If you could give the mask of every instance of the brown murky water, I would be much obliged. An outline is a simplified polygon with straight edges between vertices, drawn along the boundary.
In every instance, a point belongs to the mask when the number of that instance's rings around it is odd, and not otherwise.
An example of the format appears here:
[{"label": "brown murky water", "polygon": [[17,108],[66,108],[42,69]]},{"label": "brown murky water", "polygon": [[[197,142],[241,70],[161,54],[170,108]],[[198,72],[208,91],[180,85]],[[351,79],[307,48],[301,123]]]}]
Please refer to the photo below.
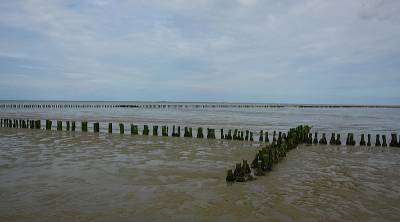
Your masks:
[{"label": "brown murky water", "polygon": [[301,146],[291,151],[271,172],[255,181],[229,184],[225,182],[226,170],[232,168],[243,159],[251,161],[257,151],[266,144],[258,142],[218,140],[184,138],[122,135],[116,134],[55,131],[24,129],[0,128],[0,221],[108,221],[112,220],[129,221],[400,221],[400,148],[322,145]]}]

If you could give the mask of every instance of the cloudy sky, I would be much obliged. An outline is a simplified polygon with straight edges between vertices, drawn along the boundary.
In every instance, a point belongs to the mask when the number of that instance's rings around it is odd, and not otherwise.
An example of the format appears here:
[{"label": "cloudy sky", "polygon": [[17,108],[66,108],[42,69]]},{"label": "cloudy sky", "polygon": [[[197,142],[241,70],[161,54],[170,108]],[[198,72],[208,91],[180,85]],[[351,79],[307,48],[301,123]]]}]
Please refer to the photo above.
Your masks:
[{"label": "cloudy sky", "polygon": [[233,102],[343,104],[400,104],[400,0],[331,0],[274,1],[262,0],[203,0],[199,1],[165,0],[2,0],[0,4],[0,100],[26,99],[31,100],[90,100]]}]

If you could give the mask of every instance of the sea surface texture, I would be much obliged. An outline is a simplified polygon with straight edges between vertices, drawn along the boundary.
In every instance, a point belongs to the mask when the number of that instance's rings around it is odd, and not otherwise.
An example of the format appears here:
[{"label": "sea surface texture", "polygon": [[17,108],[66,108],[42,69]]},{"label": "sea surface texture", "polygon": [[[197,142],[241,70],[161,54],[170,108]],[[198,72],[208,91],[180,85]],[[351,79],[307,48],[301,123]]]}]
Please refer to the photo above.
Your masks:
[{"label": "sea surface texture", "polygon": [[[290,105],[277,105],[206,103],[167,103],[35,101],[0,101],[0,104],[13,105],[0,107],[0,119],[42,120],[42,129],[0,128],[0,221],[192,221],[400,221],[400,147],[375,146],[375,134],[386,135],[388,145],[392,134],[400,135],[400,109],[395,107],[306,107]],[[313,126],[310,133],[326,133],[328,142],[332,133],[341,134],[342,145],[302,144],[292,150],[269,172],[253,181],[229,183],[225,181],[226,172],[244,159],[251,163],[257,151],[269,144],[258,140],[260,130],[268,132],[271,142],[273,131],[284,132],[299,125]],[[254,133],[254,141],[220,139],[221,128],[226,134],[229,129],[248,130]],[[216,129],[216,139],[197,138],[183,138],[184,126],[192,127],[194,137],[198,127]],[[142,136],[142,130],[146,123],[151,131],[154,124],[159,126],[158,136]],[[372,134],[372,146],[359,146],[360,134]],[[27,105],[37,104],[64,105],[56,107],[17,107],[18,104]],[[181,137],[170,137],[173,125],[181,127]],[[346,145],[347,133],[354,133],[356,146]],[[65,121],[76,121],[76,131],[67,131]],[[130,124],[139,125],[139,135],[130,135]],[[88,132],[80,132],[81,121],[88,121]],[[169,136],[161,136],[161,125],[168,125]],[[53,130],[44,130],[46,120],[53,120]],[[100,122],[100,133],[93,133],[93,122]],[[63,130],[56,131],[56,121],[63,121]],[[125,123],[125,134],[120,134],[118,123]],[[108,133],[108,123],[113,123],[113,133]],[[84,104],[92,105],[85,107],[77,107]],[[116,108],[115,105],[130,105]]]}]

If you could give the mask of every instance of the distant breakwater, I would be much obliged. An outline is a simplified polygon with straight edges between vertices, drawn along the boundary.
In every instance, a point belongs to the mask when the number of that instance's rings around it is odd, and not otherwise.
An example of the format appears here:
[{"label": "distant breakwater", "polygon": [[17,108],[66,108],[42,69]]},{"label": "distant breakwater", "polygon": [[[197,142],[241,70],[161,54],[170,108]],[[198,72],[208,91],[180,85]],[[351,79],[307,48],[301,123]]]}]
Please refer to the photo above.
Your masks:
[{"label": "distant breakwater", "polygon": [[83,103],[79,102],[80,103],[22,103],[18,104],[14,103],[1,103],[0,108],[161,108],[159,109],[166,108],[400,108],[400,106],[394,105],[338,105],[300,104],[261,104],[253,103],[255,104],[239,103],[128,103],[122,104],[102,103],[97,104],[93,102],[87,103]]}]

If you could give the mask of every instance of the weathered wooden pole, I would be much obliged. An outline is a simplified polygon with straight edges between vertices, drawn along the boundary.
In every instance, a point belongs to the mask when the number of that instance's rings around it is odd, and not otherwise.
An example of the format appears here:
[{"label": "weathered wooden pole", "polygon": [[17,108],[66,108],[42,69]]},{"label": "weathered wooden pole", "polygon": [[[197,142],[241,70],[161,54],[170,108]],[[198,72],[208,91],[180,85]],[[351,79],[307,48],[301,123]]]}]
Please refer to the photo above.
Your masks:
[{"label": "weathered wooden pole", "polygon": [[266,133],[265,131],[265,142],[269,142],[268,134],[268,130]]},{"label": "weathered wooden pole", "polygon": [[382,135],[382,145],[383,147],[387,147],[386,135]]},{"label": "weathered wooden pole", "polygon": [[36,120],[35,123],[35,127],[36,129],[40,129],[41,127],[41,120]]},{"label": "weathered wooden pole", "polygon": [[273,142],[276,142],[277,138],[276,140],[276,131],[274,131],[273,134]]},{"label": "weathered wooden pole", "polygon": [[341,145],[340,135],[338,132],[336,142],[335,144],[337,145]]},{"label": "weathered wooden pole", "polygon": [[124,134],[124,124],[123,123],[119,123],[120,133],[120,134]]},{"label": "weathered wooden pole", "polygon": [[262,142],[264,141],[263,132],[263,130],[260,130],[260,132],[259,141]]},{"label": "weathered wooden pole", "polygon": [[99,122],[98,122],[94,123],[93,129],[94,127],[94,132],[99,132]]},{"label": "weathered wooden pole", "polygon": [[244,140],[244,131],[241,131],[240,138],[240,140]]},{"label": "weathered wooden pole", "polygon": [[85,121],[86,122],[81,122],[81,127],[82,129],[81,128],[82,132],[87,132],[87,122]]},{"label": "weathered wooden pole", "polygon": [[158,126],[154,125],[153,126],[153,136],[157,136],[158,134]]},{"label": "weathered wooden pole", "polygon": [[177,137],[180,137],[181,133],[180,126],[178,126],[177,135]]},{"label": "weathered wooden pole", "polygon": [[62,130],[62,121],[57,121],[57,130]]},{"label": "weathered wooden pole", "polygon": [[361,134],[361,139],[359,144],[361,145],[359,146],[365,146],[366,144],[364,136],[364,134]]},{"label": "weathered wooden pole", "polygon": [[[46,120],[46,130],[51,130],[51,121],[50,120]],[[24,122],[25,122],[25,121],[24,120]]]},{"label": "weathered wooden pole", "polygon": [[224,135],[223,130],[221,127],[220,134],[220,138],[223,139],[224,139]]},{"label": "weathered wooden pole", "polygon": [[176,135],[175,129],[175,125],[173,125],[172,134],[171,136],[174,137],[176,137],[177,133]]},{"label": "weathered wooden pole", "polygon": [[192,128],[191,126],[189,129],[189,136],[192,138],[193,137]]},{"label": "weathered wooden pole", "polygon": [[3,119],[1,119],[1,122],[0,127],[3,127]]},{"label": "weathered wooden pole", "polygon": [[72,121],[71,130],[71,131],[75,131],[75,125],[76,127],[75,121]]},{"label": "weathered wooden pole", "polygon": [[166,125],[163,125],[162,128],[162,136],[168,136],[167,131]]},{"label": "weathered wooden pole", "polygon": [[314,138],[313,142],[314,144],[318,144],[318,134],[316,131],[314,134]]},{"label": "weathered wooden pole", "polygon": [[379,138],[379,133],[378,135],[377,133],[376,138],[375,146],[381,146],[381,144]]},{"label": "weathered wooden pole", "polygon": [[66,130],[69,131],[70,131],[70,121],[66,121]]},{"label": "weathered wooden pole", "polygon": [[335,133],[332,133],[331,135],[330,144],[332,145],[336,143],[335,137]]},{"label": "weathered wooden pole", "polygon": [[109,123],[108,126],[108,133],[112,133],[112,123]]},{"label": "weathered wooden pole", "polygon": [[391,134],[391,141],[389,146],[392,147],[397,147],[398,145],[397,138],[397,134]]},{"label": "weathered wooden pole", "polygon": [[197,130],[197,138],[204,138],[203,132],[203,128],[199,127]]},{"label": "weathered wooden pole", "polygon": [[250,141],[254,141],[253,136],[253,132],[250,132]]},{"label": "weathered wooden pole", "polygon": [[227,181],[235,181],[235,176],[233,174],[232,169],[228,169],[227,172],[226,182]]},{"label": "weathered wooden pole", "polygon": [[369,134],[367,135],[368,139],[367,146],[371,146],[371,134]]},{"label": "weathered wooden pole", "polygon": [[246,130],[245,140],[248,141],[249,139],[249,130]]},{"label": "weathered wooden pole", "polygon": [[144,125],[143,134],[144,135],[149,135],[149,132],[148,125]]}]

